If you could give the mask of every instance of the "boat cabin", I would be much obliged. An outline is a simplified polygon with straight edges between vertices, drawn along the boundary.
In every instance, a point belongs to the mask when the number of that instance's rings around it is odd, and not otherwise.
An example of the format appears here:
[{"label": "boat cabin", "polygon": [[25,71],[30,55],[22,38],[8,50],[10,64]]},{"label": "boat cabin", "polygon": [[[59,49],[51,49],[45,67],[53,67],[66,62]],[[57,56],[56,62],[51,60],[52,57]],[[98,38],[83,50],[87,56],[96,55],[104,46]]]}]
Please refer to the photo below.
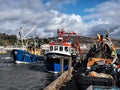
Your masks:
[{"label": "boat cabin", "polygon": [[63,44],[57,43],[52,42],[50,43],[49,44],[49,52],[57,53],[67,55],[71,55],[71,52],[70,54],[71,50],[71,43],[61,43]]},{"label": "boat cabin", "polygon": [[66,46],[58,45],[53,45],[51,46],[50,47],[50,51],[55,51],[66,52],[70,52],[70,46]]}]

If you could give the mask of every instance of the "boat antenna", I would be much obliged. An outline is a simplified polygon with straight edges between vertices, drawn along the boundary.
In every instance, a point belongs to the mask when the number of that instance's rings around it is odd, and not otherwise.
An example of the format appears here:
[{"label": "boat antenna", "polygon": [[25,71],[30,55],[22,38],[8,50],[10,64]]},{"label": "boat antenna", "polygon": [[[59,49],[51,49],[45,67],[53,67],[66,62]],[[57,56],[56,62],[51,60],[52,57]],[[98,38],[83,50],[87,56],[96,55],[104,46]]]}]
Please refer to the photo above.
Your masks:
[{"label": "boat antenna", "polygon": [[24,51],[24,45],[22,36],[23,32],[22,31],[22,27],[20,27],[20,32],[19,33],[20,39],[22,43],[22,48]]},{"label": "boat antenna", "polygon": [[110,36],[109,35],[109,29],[107,29],[106,32],[106,37]]}]

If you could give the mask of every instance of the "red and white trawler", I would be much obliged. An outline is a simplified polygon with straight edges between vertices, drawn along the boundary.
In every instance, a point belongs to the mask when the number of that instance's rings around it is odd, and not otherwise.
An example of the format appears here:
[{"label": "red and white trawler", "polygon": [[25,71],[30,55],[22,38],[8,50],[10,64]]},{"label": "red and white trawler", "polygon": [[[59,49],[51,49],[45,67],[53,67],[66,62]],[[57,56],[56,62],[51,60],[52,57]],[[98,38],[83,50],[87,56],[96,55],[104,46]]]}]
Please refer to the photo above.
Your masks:
[{"label": "red and white trawler", "polygon": [[[80,56],[81,52],[80,45],[78,39],[78,37],[75,32],[65,32],[62,28],[61,32],[58,28],[57,33],[58,37],[57,41],[51,41],[49,44],[49,48],[48,52],[45,53],[46,59],[46,67],[48,71],[55,73],[59,73],[60,71],[60,57],[67,56],[72,57],[72,59],[76,60],[76,57],[79,56]],[[67,70],[68,66],[68,64],[67,60],[65,60],[64,65],[64,70]],[[72,36],[75,36],[75,40],[71,42],[70,39]]]}]

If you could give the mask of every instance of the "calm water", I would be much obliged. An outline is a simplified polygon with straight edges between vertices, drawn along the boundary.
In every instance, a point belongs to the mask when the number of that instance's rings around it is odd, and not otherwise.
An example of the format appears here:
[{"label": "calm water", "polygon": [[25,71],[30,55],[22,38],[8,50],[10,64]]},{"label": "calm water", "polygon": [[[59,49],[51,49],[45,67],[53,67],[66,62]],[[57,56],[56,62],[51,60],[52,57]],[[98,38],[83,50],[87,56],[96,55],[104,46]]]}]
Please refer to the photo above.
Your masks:
[{"label": "calm water", "polygon": [[[20,64],[18,65],[13,63],[12,60],[13,59],[7,60],[6,60],[3,58],[1,59],[0,60],[0,90],[42,90],[44,88],[54,80],[57,76],[54,75],[50,73],[45,72],[45,67],[43,63],[33,64]],[[1,55],[0,57],[8,57],[5,55],[6,56]]]}]

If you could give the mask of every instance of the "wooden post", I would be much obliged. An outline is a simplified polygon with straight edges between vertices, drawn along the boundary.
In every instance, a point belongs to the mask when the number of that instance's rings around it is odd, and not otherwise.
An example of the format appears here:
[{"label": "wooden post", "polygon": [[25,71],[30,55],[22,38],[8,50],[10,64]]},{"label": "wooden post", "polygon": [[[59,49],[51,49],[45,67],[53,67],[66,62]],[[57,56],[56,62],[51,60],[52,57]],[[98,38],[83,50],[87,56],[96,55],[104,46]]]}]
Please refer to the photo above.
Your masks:
[{"label": "wooden post", "polygon": [[64,58],[62,56],[60,59],[60,74],[62,74],[64,70],[63,71],[64,62]]},{"label": "wooden post", "polygon": [[68,59],[68,75],[71,75],[71,71],[72,63],[72,58],[70,56]]}]

